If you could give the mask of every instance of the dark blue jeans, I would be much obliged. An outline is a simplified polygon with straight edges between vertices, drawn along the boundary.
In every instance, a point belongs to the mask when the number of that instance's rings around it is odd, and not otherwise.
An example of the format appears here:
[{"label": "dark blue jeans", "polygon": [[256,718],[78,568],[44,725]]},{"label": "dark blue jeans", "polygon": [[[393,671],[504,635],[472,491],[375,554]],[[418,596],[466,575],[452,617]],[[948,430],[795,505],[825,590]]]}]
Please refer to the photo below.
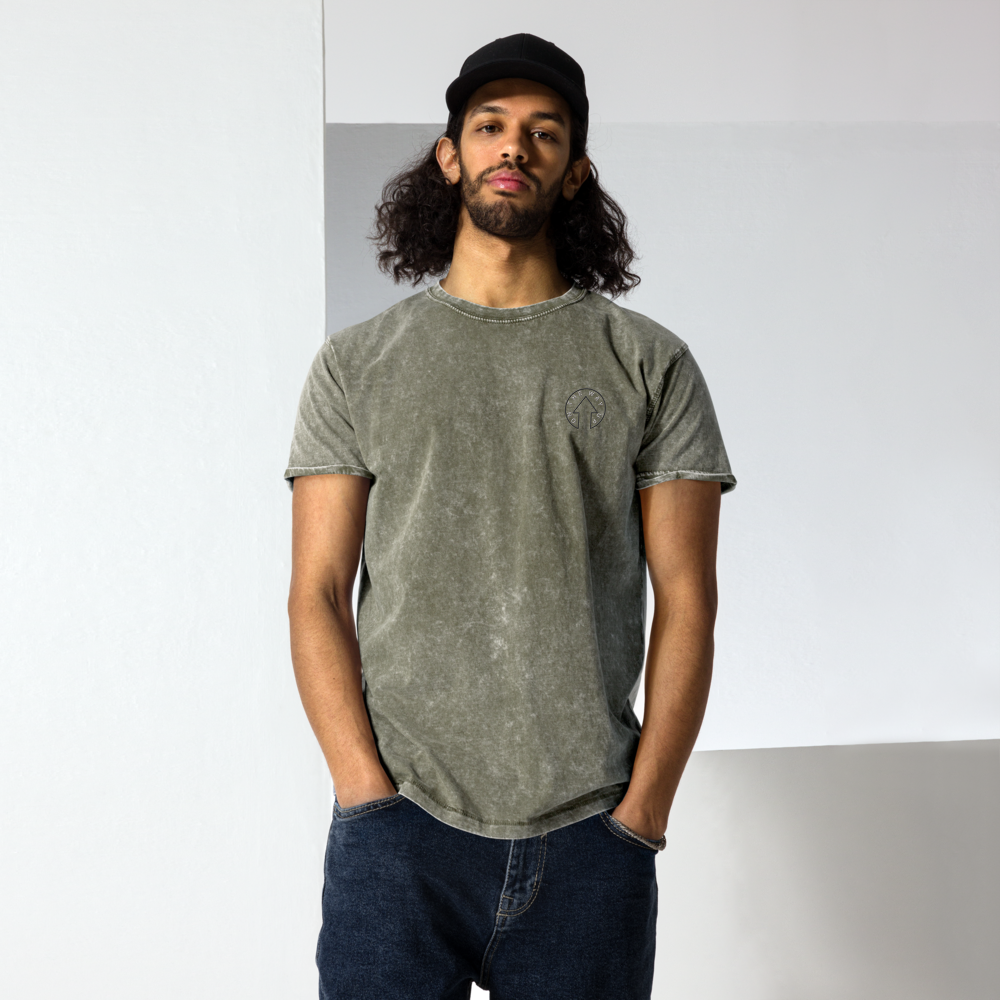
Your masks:
[{"label": "dark blue jeans", "polygon": [[526,839],[499,840],[468,833],[444,824],[401,793],[345,809],[335,802],[326,855],[322,929],[317,953],[321,1000],[454,1000],[470,997],[471,982],[490,992],[491,1000],[649,1000],[652,986],[657,906],[656,849],[632,835],[606,811],[548,833]]}]

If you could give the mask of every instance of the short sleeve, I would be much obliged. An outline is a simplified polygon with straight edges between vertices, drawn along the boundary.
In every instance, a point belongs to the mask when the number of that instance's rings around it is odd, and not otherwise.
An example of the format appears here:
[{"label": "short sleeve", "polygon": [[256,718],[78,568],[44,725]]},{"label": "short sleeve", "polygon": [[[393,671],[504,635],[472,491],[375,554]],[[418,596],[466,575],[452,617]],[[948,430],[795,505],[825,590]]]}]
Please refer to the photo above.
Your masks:
[{"label": "short sleeve", "polygon": [[645,430],[635,464],[637,490],[668,480],[685,479],[720,482],[723,494],[735,488],[736,480],[732,473],[713,404],[702,372],[688,349],[684,347],[670,363],[650,404]]},{"label": "short sleeve", "polygon": [[373,473],[366,467],[358,441],[332,344],[326,339],[311,364],[299,401],[288,465],[283,475],[291,490],[294,478],[300,476],[336,473],[357,475],[374,479]]}]

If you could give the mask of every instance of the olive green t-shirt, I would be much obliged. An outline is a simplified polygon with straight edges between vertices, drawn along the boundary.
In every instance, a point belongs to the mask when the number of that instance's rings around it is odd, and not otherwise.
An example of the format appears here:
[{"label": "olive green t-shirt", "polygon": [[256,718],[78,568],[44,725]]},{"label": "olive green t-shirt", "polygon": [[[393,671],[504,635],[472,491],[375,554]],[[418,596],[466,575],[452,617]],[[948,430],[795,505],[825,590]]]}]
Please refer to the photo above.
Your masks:
[{"label": "olive green t-shirt", "polygon": [[645,568],[639,489],[676,478],[719,482],[724,493],[735,485],[708,388],[686,344],[655,321],[575,286],[558,298],[518,308],[489,308],[454,297],[435,284],[367,321],[330,335],[316,354],[302,391],[286,478],[337,472],[371,479],[360,574],[357,624],[366,705],[384,769],[400,792],[439,819],[459,829],[498,839],[536,836],[618,805],[627,787],[641,727],[633,708],[644,660]]}]

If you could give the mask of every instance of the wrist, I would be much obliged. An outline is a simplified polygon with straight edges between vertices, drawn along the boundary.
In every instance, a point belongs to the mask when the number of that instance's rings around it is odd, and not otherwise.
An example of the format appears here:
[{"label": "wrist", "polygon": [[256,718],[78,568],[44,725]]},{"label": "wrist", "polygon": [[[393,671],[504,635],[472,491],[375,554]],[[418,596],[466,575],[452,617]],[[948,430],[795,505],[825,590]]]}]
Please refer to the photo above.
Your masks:
[{"label": "wrist", "polygon": [[383,775],[383,781],[339,786],[335,785],[334,790],[336,800],[342,808],[347,808],[396,794],[397,790],[388,777]]},{"label": "wrist", "polygon": [[613,811],[612,815],[631,830],[651,840],[658,840],[664,835],[667,828],[670,808],[669,803],[665,804],[655,798],[628,791],[619,804]]},{"label": "wrist", "polygon": [[355,766],[346,770],[342,767],[335,772],[330,768],[336,800],[342,806],[346,808],[354,805],[395,794],[397,790],[376,756],[373,761],[360,762]]}]

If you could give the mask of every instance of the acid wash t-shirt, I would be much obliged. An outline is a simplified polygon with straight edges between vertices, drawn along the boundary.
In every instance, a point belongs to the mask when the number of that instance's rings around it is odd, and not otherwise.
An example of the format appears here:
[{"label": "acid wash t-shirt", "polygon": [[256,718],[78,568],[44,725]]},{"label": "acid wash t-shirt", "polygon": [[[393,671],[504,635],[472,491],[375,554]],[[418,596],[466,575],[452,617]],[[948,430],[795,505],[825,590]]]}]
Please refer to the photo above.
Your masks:
[{"label": "acid wash t-shirt", "polygon": [[720,482],[725,493],[735,485],[708,389],[686,344],[654,321],[575,286],[558,298],[518,308],[488,308],[453,296],[436,284],[371,319],[328,336],[315,357],[302,392],[286,478],[334,472],[371,479],[360,574],[357,624],[366,705],[384,770],[402,794],[448,825],[496,839],[536,836],[617,806],[627,789],[641,728],[633,708],[644,660],[645,564],[639,489],[677,478]]}]

